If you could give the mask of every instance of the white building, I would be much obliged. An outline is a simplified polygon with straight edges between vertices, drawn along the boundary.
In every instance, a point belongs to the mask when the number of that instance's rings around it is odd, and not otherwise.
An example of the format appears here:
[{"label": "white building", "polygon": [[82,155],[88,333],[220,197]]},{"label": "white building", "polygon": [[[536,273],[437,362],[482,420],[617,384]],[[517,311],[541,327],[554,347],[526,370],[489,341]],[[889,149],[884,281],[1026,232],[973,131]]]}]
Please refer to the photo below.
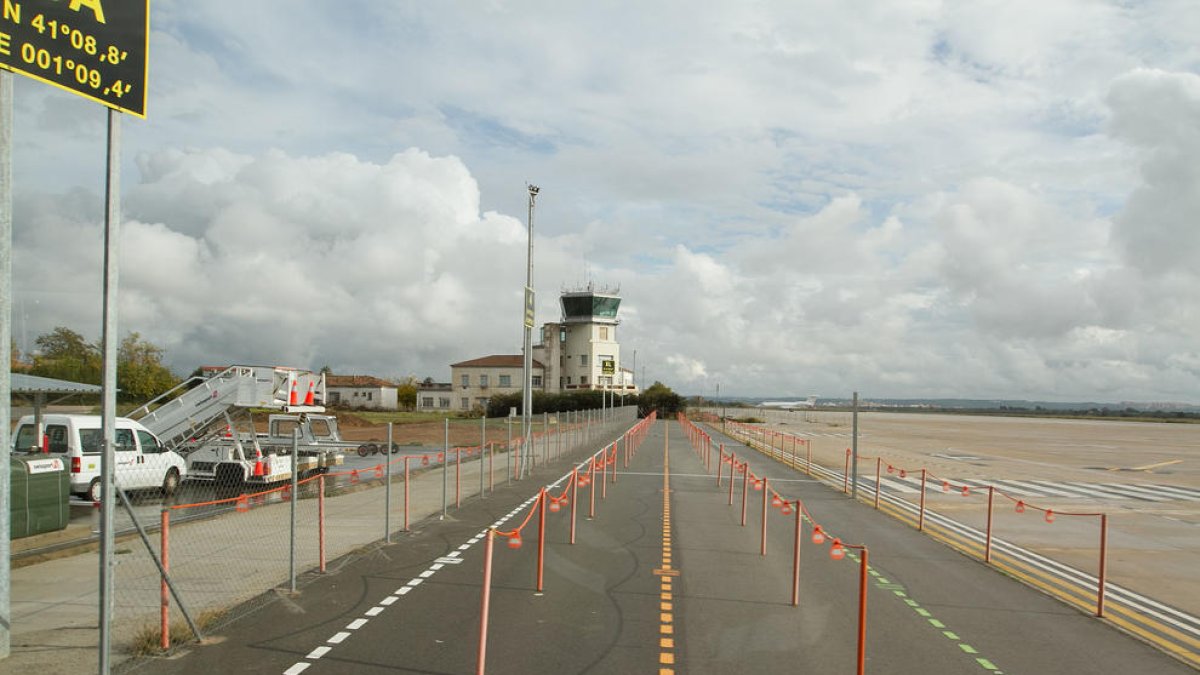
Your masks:
[{"label": "white building", "polygon": [[397,385],[375,377],[358,375],[350,376],[330,375],[326,376],[326,399],[329,405],[338,406],[386,410],[398,410],[398,390]]},{"label": "white building", "polygon": [[[523,387],[523,356],[519,355],[493,355],[457,363],[451,365],[452,407],[459,411],[468,411],[478,408],[486,409],[488,399],[495,394],[520,393]],[[543,365],[535,359],[532,365],[532,385],[535,390],[543,388]]]}]

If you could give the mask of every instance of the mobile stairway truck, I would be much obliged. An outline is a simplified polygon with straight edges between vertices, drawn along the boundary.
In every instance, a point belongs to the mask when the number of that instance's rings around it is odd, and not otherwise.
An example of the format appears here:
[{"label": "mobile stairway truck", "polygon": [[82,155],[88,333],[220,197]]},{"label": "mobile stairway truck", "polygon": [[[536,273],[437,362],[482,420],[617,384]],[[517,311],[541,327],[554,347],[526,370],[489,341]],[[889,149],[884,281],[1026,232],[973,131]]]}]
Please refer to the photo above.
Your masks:
[{"label": "mobile stairway truck", "polygon": [[[297,471],[302,477],[344,463],[343,450],[346,446],[336,434],[336,420],[323,414],[326,388],[324,374],[284,367],[234,365],[212,375],[193,377],[131,413],[130,417],[156,432],[162,443],[187,458],[186,480],[211,481],[220,486],[238,488],[246,484],[264,485],[290,479],[293,438],[289,428],[284,436],[282,425],[291,422],[301,431],[297,455]],[[241,412],[248,416],[252,408],[281,410],[283,414],[271,414],[268,434],[256,434],[251,423],[249,432],[235,431],[234,415]],[[334,439],[321,438],[321,431],[332,428]]]}]

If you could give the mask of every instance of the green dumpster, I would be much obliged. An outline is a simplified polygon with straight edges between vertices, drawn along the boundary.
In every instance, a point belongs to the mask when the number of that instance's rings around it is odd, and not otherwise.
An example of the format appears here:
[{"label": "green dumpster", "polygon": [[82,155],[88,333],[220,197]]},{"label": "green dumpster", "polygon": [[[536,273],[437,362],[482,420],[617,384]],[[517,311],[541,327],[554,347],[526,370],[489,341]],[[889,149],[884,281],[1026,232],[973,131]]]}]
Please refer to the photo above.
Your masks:
[{"label": "green dumpster", "polygon": [[15,539],[65,529],[69,520],[69,498],[70,492],[69,477],[62,458],[39,455],[21,456],[12,454],[10,463],[11,481],[11,537]]}]

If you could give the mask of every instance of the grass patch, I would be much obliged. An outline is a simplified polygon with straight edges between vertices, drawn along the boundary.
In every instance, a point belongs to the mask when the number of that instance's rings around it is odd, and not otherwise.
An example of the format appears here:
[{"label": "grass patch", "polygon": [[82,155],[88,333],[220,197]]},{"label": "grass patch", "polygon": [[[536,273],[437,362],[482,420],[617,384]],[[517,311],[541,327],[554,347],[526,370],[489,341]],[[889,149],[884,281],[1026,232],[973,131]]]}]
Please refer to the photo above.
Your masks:
[{"label": "grass patch", "polygon": [[[130,643],[130,653],[137,657],[162,655],[166,653],[161,648],[161,626],[157,623],[145,625],[136,632]],[[180,619],[171,623],[168,628],[171,645],[178,645],[196,639],[185,620]],[[194,619],[200,631],[205,632],[224,618],[225,614],[224,610],[206,610]]]}]

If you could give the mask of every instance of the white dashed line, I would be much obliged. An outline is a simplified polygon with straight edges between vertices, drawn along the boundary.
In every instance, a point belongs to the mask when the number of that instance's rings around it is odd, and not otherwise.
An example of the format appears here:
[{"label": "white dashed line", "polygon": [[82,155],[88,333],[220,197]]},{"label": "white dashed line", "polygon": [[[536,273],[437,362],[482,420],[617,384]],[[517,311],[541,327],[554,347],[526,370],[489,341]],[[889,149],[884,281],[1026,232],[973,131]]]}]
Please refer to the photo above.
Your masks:
[{"label": "white dashed line", "polygon": [[320,646],[315,649],[304,658],[315,660],[319,659],[331,650],[331,647],[325,646]]},{"label": "white dashed line", "polygon": [[379,603],[384,606],[390,606],[399,599],[397,596],[393,595],[385,598]]},{"label": "white dashed line", "polygon": [[460,551],[464,551],[470,548],[470,544],[463,544],[458,547],[459,552]]},{"label": "white dashed line", "polygon": [[367,623],[367,619],[356,619],[348,624],[346,627],[347,630],[356,630],[360,628]]},{"label": "white dashed line", "polygon": [[396,594],[399,595],[405,595],[413,589],[409,586],[405,586],[397,589]]},{"label": "white dashed line", "polygon": [[407,586],[414,587],[420,585],[425,579],[419,578],[414,578],[408,582]]},{"label": "white dashed line", "polygon": [[328,643],[333,644],[339,644],[351,635],[349,632],[342,631],[337,633],[327,640]]},{"label": "white dashed line", "polygon": [[284,675],[298,675],[307,669],[311,664],[304,662],[299,662],[284,671]]},{"label": "white dashed line", "polygon": [[434,575],[436,571],[431,569],[427,569],[419,574],[419,578],[426,579]]},{"label": "white dashed line", "polygon": [[381,606],[377,606],[365,611],[363,615],[372,617],[377,616],[384,611],[385,607]]},{"label": "white dashed line", "polygon": [[429,569],[434,571],[439,570],[443,568],[443,565],[440,563],[436,563],[432,565],[431,565]]}]

